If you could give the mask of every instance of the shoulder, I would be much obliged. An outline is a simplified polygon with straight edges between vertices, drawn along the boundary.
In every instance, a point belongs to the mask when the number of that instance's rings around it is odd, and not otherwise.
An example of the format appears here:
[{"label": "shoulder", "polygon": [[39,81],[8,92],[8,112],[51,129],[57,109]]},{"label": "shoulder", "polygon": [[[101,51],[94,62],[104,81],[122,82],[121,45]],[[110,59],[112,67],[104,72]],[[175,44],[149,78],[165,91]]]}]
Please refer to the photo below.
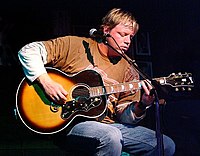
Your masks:
[{"label": "shoulder", "polygon": [[95,41],[90,38],[85,37],[73,36],[63,36],[55,38],[54,38],[44,41],[43,42],[43,43],[46,47],[51,46],[57,46],[57,45],[65,47],[67,46],[68,47],[75,47],[84,46],[85,48],[85,45],[90,45],[90,46],[96,43],[95,42]]},{"label": "shoulder", "polygon": [[73,36],[62,36],[64,37],[59,37],[56,39],[63,40],[76,41],[76,42],[79,41],[81,42],[84,41],[91,43],[97,42],[92,39],[87,37]]},{"label": "shoulder", "polygon": [[80,42],[84,40],[84,41],[92,43],[95,42],[93,39],[85,37],[76,36],[66,35],[68,36],[63,36],[52,38],[48,40],[42,42],[50,42],[48,41],[55,42],[70,42],[68,41],[72,42],[76,41],[76,42],[80,41]]}]

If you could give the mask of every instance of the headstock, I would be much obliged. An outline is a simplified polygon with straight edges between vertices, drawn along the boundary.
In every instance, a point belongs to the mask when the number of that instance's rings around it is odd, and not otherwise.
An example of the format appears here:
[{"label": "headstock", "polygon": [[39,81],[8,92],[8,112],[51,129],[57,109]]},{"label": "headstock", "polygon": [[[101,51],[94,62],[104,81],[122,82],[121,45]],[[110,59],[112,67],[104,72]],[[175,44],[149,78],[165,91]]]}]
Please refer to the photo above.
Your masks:
[{"label": "headstock", "polygon": [[190,73],[183,73],[179,72],[178,74],[173,73],[171,74],[167,77],[165,77],[161,80],[159,80],[161,85],[168,85],[176,89],[174,90],[176,91],[184,91],[186,90],[191,91],[192,87],[194,87],[194,83],[193,81],[192,74]]}]

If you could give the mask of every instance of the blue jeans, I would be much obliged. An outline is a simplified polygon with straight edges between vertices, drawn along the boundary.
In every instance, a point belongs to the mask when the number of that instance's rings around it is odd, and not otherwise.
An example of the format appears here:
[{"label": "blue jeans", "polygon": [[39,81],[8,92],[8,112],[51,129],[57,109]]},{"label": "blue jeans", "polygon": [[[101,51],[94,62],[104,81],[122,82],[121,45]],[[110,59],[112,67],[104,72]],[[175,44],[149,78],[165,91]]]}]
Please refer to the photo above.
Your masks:
[{"label": "blue jeans", "polygon": [[[106,124],[94,121],[87,121],[85,122],[81,122],[74,126],[68,134],[66,138],[66,145],[65,147],[67,151],[71,151],[82,155],[109,156],[120,156],[123,150],[124,151],[130,154],[142,156],[143,155],[151,155],[155,156],[157,152],[156,150],[157,140],[155,136],[155,132],[147,128],[141,126],[127,125],[115,123],[113,124]],[[164,155],[169,156],[173,155],[175,151],[175,145],[173,141],[168,137],[164,135],[163,137],[164,149]]]}]

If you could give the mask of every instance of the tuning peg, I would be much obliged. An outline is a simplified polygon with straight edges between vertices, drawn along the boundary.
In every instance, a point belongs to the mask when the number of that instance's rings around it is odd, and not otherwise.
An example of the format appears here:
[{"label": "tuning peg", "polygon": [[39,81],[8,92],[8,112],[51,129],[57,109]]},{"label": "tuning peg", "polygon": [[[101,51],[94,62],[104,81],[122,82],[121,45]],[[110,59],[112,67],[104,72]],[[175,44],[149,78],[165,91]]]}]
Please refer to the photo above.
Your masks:
[{"label": "tuning peg", "polygon": [[189,91],[193,90],[189,87],[188,90]]},{"label": "tuning peg", "polygon": [[180,72],[178,72],[178,75],[182,75],[182,73]]},{"label": "tuning peg", "polygon": [[178,92],[179,90],[179,88],[175,88],[175,91]]},{"label": "tuning peg", "polygon": [[181,82],[181,85],[184,85],[185,83],[186,82]]},{"label": "tuning peg", "polygon": [[182,91],[185,91],[185,89],[186,88],[182,87]]}]

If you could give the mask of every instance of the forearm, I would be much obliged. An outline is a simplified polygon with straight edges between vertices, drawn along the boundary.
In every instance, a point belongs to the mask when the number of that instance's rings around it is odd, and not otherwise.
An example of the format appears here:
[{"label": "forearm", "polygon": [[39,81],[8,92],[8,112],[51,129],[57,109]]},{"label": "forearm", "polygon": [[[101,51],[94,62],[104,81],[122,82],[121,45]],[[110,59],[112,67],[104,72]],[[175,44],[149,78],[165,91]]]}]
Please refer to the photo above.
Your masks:
[{"label": "forearm", "polygon": [[118,120],[123,123],[127,123],[131,124],[136,123],[143,119],[145,117],[146,113],[146,111],[145,110],[140,108],[138,102],[130,102],[132,103],[127,103],[118,105],[117,108],[116,112],[117,114]]},{"label": "forearm", "polygon": [[145,105],[147,104],[145,104],[141,101],[138,102],[137,101],[134,105],[134,112],[135,116],[139,117],[145,114],[146,113],[146,109],[149,107]]}]

